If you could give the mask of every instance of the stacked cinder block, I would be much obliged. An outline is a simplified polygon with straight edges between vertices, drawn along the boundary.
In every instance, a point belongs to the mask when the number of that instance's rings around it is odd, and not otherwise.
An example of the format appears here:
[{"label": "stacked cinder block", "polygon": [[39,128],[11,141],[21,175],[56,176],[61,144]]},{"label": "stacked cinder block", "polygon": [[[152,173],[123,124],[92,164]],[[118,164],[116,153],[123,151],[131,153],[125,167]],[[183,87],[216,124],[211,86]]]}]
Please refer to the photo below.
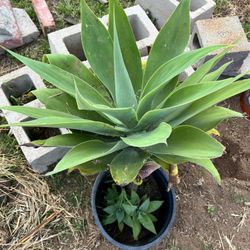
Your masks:
[{"label": "stacked cinder block", "polygon": [[[82,61],[86,61],[86,57],[85,57],[81,43],[81,24],[77,24],[66,28],[62,29],[52,33],[48,34],[48,38],[50,46],[51,53],[72,54],[76,56]],[[151,21],[147,16],[143,9],[139,5],[124,9],[129,19],[134,32],[138,47],[142,56],[148,55],[148,49],[153,43],[158,33],[157,29],[156,29]],[[107,28],[108,22],[108,16],[104,16],[101,20]]]},{"label": "stacked cinder block", "polygon": [[[234,16],[235,17],[227,17],[202,20],[197,21],[194,28],[190,41],[190,49],[193,50],[199,48],[206,47],[211,45],[222,44],[227,44],[229,45],[235,43],[235,45],[218,64],[217,68],[226,62],[233,61],[226,69],[223,74],[227,76],[234,76],[239,74],[247,70],[250,70],[250,44],[248,41],[238,17]],[[205,58],[199,62],[196,66],[198,66],[212,57],[218,53],[218,51],[215,51]]]},{"label": "stacked cinder block", "polygon": [[[11,4],[9,0],[1,0],[0,3],[0,44],[6,47],[11,49],[19,47],[23,45],[31,42],[39,37],[39,32],[37,28],[25,10],[17,8],[12,8]],[[0,49],[0,54],[4,53],[4,49]]]},{"label": "stacked cinder block", "polygon": [[[144,8],[155,21],[156,23],[157,28],[161,28],[179,4],[179,0],[153,0],[155,1],[149,0],[136,0],[135,3],[138,4]],[[211,18],[216,4],[213,0],[192,0],[191,3],[190,8],[191,30],[192,30],[196,21],[202,19],[206,19]]]},{"label": "stacked cinder block", "polygon": [[[36,147],[38,148],[23,146],[21,145],[25,144],[29,144],[32,140],[45,139],[38,137],[42,135],[40,135],[37,129],[33,128],[15,127],[11,127],[11,131],[14,135],[25,157],[34,170],[40,173],[47,171],[49,167],[55,163],[60,160],[67,151],[67,149],[59,148],[54,148],[52,147],[48,148]],[[7,106],[12,105],[12,98],[18,98],[22,96],[26,93],[32,90],[42,88],[46,88],[41,78],[27,67],[22,68],[0,77],[0,106]],[[7,111],[3,111],[3,112],[8,123],[24,121],[30,120],[32,118],[13,112]],[[39,131],[43,131],[43,136],[46,136],[46,132],[49,135],[54,135],[68,133],[68,130],[64,129],[49,129],[43,128]],[[43,105],[36,99],[32,101],[24,104],[24,106],[37,107],[43,107]]]}]

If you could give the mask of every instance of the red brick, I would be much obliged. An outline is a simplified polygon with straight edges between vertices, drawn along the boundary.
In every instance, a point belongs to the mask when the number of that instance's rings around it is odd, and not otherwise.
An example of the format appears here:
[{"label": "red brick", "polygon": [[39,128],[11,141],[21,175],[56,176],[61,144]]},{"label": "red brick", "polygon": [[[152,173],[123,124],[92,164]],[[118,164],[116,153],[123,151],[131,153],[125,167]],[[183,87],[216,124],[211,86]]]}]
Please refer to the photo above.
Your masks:
[{"label": "red brick", "polygon": [[37,16],[41,27],[44,35],[46,35],[51,32],[55,30],[55,22],[53,17],[51,13],[45,0],[32,0],[32,4]]},{"label": "red brick", "polygon": [[23,45],[22,35],[20,31],[14,15],[13,10],[11,4],[9,0],[1,0],[0,3],[0,20],[3,27],[1,28],[5,30],[5,34],[1,36],[1,33],[0,36],[0,44],[8,48],[15,48],[20,46]]}]

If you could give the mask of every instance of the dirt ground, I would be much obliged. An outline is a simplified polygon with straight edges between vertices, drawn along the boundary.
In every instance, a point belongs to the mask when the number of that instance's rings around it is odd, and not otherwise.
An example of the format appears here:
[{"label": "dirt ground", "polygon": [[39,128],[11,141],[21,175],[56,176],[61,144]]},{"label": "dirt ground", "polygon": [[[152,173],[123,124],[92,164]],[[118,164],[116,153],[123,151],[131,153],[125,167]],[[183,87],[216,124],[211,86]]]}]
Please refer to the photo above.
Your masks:
[{"label": "dirt ground", "polygon": [[[109,250],[116,249],[104,240],[97,230],[92,220],[89,201],[92,182],[95,177],[85,178],[76,173],[70,174],[60,174],[55,177],[44,178],[32,172],[26,164],[20,151],[17,146],[13,136],[9,135],[7,130],[0,130],[0,249],[6,250],[15,249],[38,249],[65,250],[69,249],[78,250],[90,250],[94,249],[103,250]],[[245,119],[233,119],[219,124],[218,129],[221,134],[220,140],[227,148],[224,156],[214,161],[222,177],[222,185],[218,186],[210,175],[198,167],[191,164],[180,166],[181,184],[176,188],[177,200],[177,214],[174,226],[167,237],[155,250],[250,250],[250,128],[250,121]],[[217,0],[216,16],[238,15],[247,30],[249,26],[250,0]],[[47,41],[41,36],[38,41],[17,51],[23,54],[40,59],[43,53],[49,52]],[[0,57],[0,76],[22,66],[7,55]],[[226,107],[230,107],[235,110],[240,111],[239,102],[239,95],[221,104]],[[64,26],[60,19],[59,10],[52,6],[59,1],[49,1],[60,25]]]}]

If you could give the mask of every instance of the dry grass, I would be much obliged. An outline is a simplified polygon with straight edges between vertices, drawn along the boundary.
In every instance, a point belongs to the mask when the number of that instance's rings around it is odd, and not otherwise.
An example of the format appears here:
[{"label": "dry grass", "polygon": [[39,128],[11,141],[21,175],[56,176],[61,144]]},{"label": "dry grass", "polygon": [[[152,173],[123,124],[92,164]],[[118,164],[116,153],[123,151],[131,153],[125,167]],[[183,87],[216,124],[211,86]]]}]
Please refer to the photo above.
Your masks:
[{"label": "dry grass", "polygon": [[82,240],[84,240],[85,226],[82,228],[77,228],[76,225],[84,224],[84,218],[82,213],[83,209],[78,206],[72,207],[63,196],[52,194],[46,181],[33,172],[22,162],[15,167],[16,161],[1,155],[0,156],[0,243],[0,248],[5,249],[57,249],[57,244],[63,246],[67,240],[67,235],[70,235],[71,240],[74,244],[73,249],[77,249],[77,244],[82,244]]}]

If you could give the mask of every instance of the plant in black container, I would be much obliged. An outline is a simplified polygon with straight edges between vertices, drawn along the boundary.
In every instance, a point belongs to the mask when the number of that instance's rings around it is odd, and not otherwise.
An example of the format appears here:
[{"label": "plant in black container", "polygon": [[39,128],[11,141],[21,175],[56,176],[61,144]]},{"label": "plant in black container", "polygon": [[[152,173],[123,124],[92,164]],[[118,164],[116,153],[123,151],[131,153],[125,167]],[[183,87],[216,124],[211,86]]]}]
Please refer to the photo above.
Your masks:
[{"label": "plant in black container", "polygon": [[[243,117],[242,114],[216,105],[220,102],[250,88],[250,79],[239,80],[243,75],[228,79],[218,80],[228,63],[211,72],[214,67],[228,51],[230,46],[216,45],[187,52],[184,51],[188,44],[190,19],[189,14],[190,0],[182,0],[163,28],[162,28],[151,49],[145,67],[143,68],[133,32],[126,14],[117,0],[110,0],[108,30],[88,7],[84,0],[81,0],[81,8],[82,30],[81,34],[82,46],[91,68],[89,70],[76,56],[51,54],[45,55],[42,63],[8,51],[14,56],[37,73],[45,80],[55,87],[31,91],[45,107],[41,109],[22,106],[0,107],[6,110],[22,113],[34,119],[9,125],[13,126],[67,128],[71,130],[72,134],[56,135],[44,140],[37,140],[32,142],[35,146],[54,147],[66,147],[70,150],[49,174],[53,174],[69,169],[78,169],[85,175],[101,172],[97,178],[92,191],[92,208],[96,223],[106,239],[122,249],[146,249],[160,242],[172,226],[175,214],[175,195],[171,185],[179,182],[178,173],[178,164],[188,162],[194,163],[209,171],[219,184],[221,178],[211,160],[222,155],[225,147],[211,136],[211,130],[224,119],[232,117]],[[117,230],[113,231],[104,222],[106,213],[101,209],[107,206],[104,196],[113,185],[117,185],[117,191],[120,195],[121,190],[126,190],[127,198],[131,199],[131,190],[136,189],[141,201],[146,194],[150,201],[164,201],[154,214],[157,220],[153,223],[155,230],[146,222],[150,216],[152,221],[156,219],[150,213],[143,214],[138,212],[142,202],[137,207],[134,219],[137,228],[138,240],[134,240],[128,222],[122,231]],[[219,54],[206,62],[184,81],[179,82],[179,76],[184,70],[212,52],[219,50]],[[138,234],[141,224],[144,229]],[[120,223],[120,230],[124,226]],[[133,185],[139,185],[135,189]]]}]

